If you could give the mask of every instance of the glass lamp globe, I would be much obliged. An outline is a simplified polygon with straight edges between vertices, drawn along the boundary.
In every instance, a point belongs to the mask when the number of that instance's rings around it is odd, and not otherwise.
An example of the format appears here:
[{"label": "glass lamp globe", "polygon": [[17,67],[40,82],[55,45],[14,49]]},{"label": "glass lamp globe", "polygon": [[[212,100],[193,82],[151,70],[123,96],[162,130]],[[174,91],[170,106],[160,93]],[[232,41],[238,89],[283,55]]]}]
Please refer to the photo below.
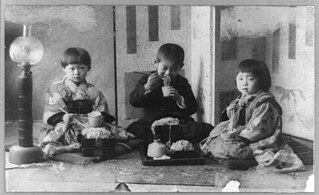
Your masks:
[{"label": "glass lamp globe", "polygon": [[9,54],[12,60],[19,63],[28,63],[32,65],[37,64],[41,59],[43,55],[43,47],[41,43],[37,38],[30,36],[20,36],[15,39],[12,43],[9,50]]}]

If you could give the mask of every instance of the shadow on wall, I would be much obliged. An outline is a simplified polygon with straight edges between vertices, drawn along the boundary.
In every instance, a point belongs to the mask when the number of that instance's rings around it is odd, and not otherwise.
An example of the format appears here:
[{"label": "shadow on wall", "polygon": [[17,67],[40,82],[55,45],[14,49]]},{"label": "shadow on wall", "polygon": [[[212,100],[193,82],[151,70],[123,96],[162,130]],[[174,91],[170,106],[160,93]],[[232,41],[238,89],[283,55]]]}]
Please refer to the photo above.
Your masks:
[{"label": "shadow on wall", "polygon": [[141,108],[137,108],[132,106],[129,101],[129,94],[134,90],[135,86],[139,80],[143,77],[143,74],[135,72],[125,72],[125,89],[124,87],[125,93],[125,119],[127,120],[136,119],[142,116],[143,112],[143,109]]},{"label": "shadow on wall", "polygon": [[198,79],[198,88],[197,92],[196,97],[198,103],[197,116],[197,121],[199,122],[203,122],[204,109],[203,106],[204,98],[205,98],[202,86],[202,80],[203,60],[201,56],[200,59],[200,63]]},{"label": "shadow on wall", "polygon": [[287,89],[283,87],[279,86],[274,86],[275,92],[279,94],[280,96],[280,100],[278,101],[288,101],[293,102],[293,111],[289,113],[287,113],[288,115],[288,121],[293,123],[297,121],[298,121],[307,129],[311,129],[313,128],[311,122],[309,121],[312,121],[308,119],[299,111],[298,110],[298,103],[302,105],[302,101],[306,101],[306,99],[304,95],[302,90],[298,89]]},{"label": "shadow on wall", "polygon": [[11,120],[15,120],[17,118],[17,114],[18,106],[16,102],[18,101],[17,97],[18,85],[18,77],[21,71],[19,67],[18,68],[17,63],[12,61],[9,55],[10,44],[14,41],[13,40],[19,36],[22,36],[23,28],[23,26],[15,23],[5,21],[5,26],[5,101],[6,99],[5,106],[5,121]]}]

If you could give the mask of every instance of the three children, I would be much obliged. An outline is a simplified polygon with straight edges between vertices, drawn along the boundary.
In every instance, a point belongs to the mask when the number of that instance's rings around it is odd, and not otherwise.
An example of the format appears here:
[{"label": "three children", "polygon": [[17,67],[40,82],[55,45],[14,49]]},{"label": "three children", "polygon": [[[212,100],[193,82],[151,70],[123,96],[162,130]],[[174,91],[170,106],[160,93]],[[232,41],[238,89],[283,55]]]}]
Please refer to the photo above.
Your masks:
[{"label": "three children", "polygon": [[[156,62],[157,68],[140,79],[129,97],[132,106],[144,108],[144,114],[139,120],[129,125],[127,131],[142,139],[145,144],[153,142],[153,134],[150,127],[154,121],[167,117],[178,118],[180,122],[182,138],[200,144],[202,152],[220,160],[223,164],[230,168],[237,169],[247,169],[258,164],[262,166],[272,166],[278,168],[283,172],[303,170],[304,166],[301,161],[284,141],[282,137],[282,109],[270,92],[271,80],[267,66],[263,62],[251,59],[240,62],[237,68],[236,79],[237,89],[242,93],[224,110],[229,120],[221,122],[214,128],[211,124],[195,122],[191,115],[196,112],[198,106],[190,85],[187,80],[179,74],[184,64],[184,49],[176,44],[168,43],[161,46],[157,53]],[[75,149],[79,147],[79,133],[82,129],[76,124],[69,121],[75,118],[81,121],[81,114],[86,114],[92,111],[100,111],[106,122],[111,122],[115,119],[108,114],[107,104],[104,95],[92,85],[86,82],[85,78],[91,67],[91,60],[89,54],[82,48],[69,48],[64,52],[62,64],[66,77],[61,81],[54,83],[46,93],[45,108],[43,120],[49,128],[43,130],[40,140],[45,151],[50,155],[50,147],[68,145]]]}]

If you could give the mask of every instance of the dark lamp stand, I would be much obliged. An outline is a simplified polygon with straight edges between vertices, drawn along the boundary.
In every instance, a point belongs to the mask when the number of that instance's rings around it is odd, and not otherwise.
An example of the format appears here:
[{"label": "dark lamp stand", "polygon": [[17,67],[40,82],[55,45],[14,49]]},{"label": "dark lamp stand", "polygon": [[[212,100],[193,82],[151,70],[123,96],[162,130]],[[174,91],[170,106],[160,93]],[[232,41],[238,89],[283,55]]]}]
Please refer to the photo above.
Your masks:
[{"label": "dark lamp stand", "polygon": [[19,145],[15,145],[10,148],[9,153],[9,162],[15,164],[27,164],[39,162],[43,161],[43,153],[41,148],[33,145],[33,126],[32,103],[32,73],[30,70],[32,65],[28,63],[23,63],[19,65],[22,69],[22,73],[18,76],[18,105],[19,125],[19,129],[18,133],[19,137]]}]

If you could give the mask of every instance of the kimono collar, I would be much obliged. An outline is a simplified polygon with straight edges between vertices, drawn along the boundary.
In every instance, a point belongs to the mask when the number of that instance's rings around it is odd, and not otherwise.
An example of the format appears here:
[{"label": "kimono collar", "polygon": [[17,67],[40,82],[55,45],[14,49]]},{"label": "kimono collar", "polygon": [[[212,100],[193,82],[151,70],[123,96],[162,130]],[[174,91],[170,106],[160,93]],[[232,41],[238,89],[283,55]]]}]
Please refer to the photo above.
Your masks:
[{"label": "kimono collar", "polygon": [[247,106],[254,100],[256,100],[254,99],[264,91],[260,90],[259,91],[253,94],[249,95],[245,95],[240,98],[239,103],[240,106]]},{"label": "kimono collar", "polygon": [[71,89],[71,91],[75,92],[79,89],[86,88],[87,84],[86,80],[85,79],[78,85],[76,84],[72,81],[65,77],[63,80],[64,80],[64,82],[66,85],[67,86]]}]

